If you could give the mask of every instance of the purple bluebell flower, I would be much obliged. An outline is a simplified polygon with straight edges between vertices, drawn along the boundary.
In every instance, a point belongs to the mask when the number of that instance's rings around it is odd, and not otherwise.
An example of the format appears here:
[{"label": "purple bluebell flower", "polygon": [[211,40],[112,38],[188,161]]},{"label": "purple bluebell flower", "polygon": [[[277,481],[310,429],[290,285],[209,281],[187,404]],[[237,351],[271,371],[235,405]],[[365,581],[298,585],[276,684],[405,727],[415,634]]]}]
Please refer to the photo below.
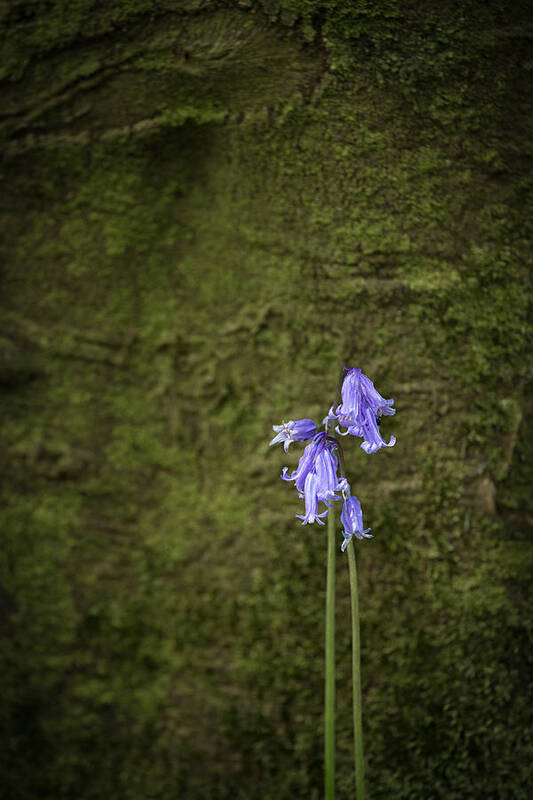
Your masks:
[{"label": "purple bluebell flower", "polygon": [[362,409],[361,408],[362,399],[361,394],[361,371],[358,367],[348,370],[346,375],[342,384],[341,395],[342,401],[336,408],[332,406],[329,412],[328,418],[337,418],[339,423],[345,427],[353,427],[360,426]]},{"label": "purple bluebell flower", "polygon": [[305,500],[305,515],[296,515],[306,524],[316,521],[322,525],[321,518],[327,515],[328,509],[320,514],[317,513],[318,502],[324,502],[328,507],[331,502],[341,499],[335,493],[339,488],[339,480],[337,474],[338,460],[333,451],[337,447],[337,443],[323,432],[319,432],[313,439],[311,443],[307,445],[296,469],[289,476],[287,467],[284,468],[281,476],[283,480],[294,481],[300,497]]},{"label": "purple bluebell flower", "polygon": [[348,429],[343,433],[337,425],[336,430],[340,435],[351,435],[363,438],[362,449],[368,453],[373,453],[385,446],[389,447],[394,445],[396,440],[393,435],[387,444],[380,434],[377,421],[381,415],[394,415],[396,410],[392,407],[393,399],[385,399],[378,393],[370,379],[362,373],[360,367],[348,370],[343,382],[341,394],[342,402],[337,407],[330,410],[330,416],[336,416],[339,424]]},{"label": "purple bluebell flower", "polygon": [[315,460],[318,453],[324,449],[324,442],[326,437],[326,433],[318,433],[313,439],[305,448],[304,452],[299,461],[297,468],[288,476],[288,467],[283,467],[281,478],[287,481],[294,481],[299,494],[303,492],[305,481],[307,476],[314,468]]},{"label": "purple bluebell flower", "polygon": [[344,528],[343,532],[344,540],[340,548],[344,552],[348,544],[354,535],[359,539],[368,538],[373,538],[371,534],[367,533],[372,529],[363,530],[363,522],[361,505],[356,496],[350,496],[344,499],[343,505],[343,509],[341,513],[341,522]]},{"label": "purple bluebell flower", "polygon": [[274,431],[276,431],[276,435],[269,444],[272,445],[283,442],[286,453],[291,442],[298,441],[303,441],[311,439],[315,436],[317,432],[315,424],[311,419],[301,419],[296,421],[291,420],[280,425],[276,425],[272,426]]},{"label": "purple bluebell flower", "polygon": [[326,502],[338,500],[339,498],[335,493],[338,489],[339,480],[337,475],[338,463],[337,457],[333,451],[337,446],[335,442],[326,437],[324,448],[316,455],[314,467],[314,471],[317,477],[317,494],[318,500]]},{"label": "purple bluebell flower", "polygon": [[299,518],[303,520],[302,525],[316,522],[320,525],[325,525],[321,518],[327,515],[329,510],[328,508],[322,513],[318,514],[318,478],[315,472],[308,472],[304,486],[304,494],[300,494],[300,498],[304,497],[305,501],[305,515],[295,515]]}]

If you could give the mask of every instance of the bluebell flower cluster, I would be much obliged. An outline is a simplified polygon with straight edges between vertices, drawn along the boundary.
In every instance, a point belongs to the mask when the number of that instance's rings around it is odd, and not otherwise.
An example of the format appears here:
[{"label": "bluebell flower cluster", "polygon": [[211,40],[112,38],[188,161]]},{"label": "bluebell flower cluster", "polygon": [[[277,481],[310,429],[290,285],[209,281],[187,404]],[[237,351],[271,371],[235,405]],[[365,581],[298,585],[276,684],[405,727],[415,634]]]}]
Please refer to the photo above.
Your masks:
[{"label": "bluebell flower cluster", "polygon": [[[336,422],[335,431],[342,436],[354,436],[362,439],[361,448],[368,454],[373,454],[383,447],[392,447],[396,440],[393,435],[387,444],[379,432],[379,417],[395,414],[393,399],[385,399],[378,393],[370,379],[358,368],[345,368],[340,395],[323,421],[325,431],[318,433],[314,421],[309,419],[293,420],[272,427],[276,434],[269,445],[282,443],[286,452],[293,441],[309,441],[296,469],[289,475],[287,466],[283,469],[281,477],[286,481],[293,481],[300,497],[305,503],[305,514],[297,516],[304,525],[316,522],[321,526],[334,502],[343,499],[341,518],[344,540],[341,547],[343,552],[354,535],[358,539],[371,538],[370,529],[363,529],[362,509],[359,501],[351,492],[350,486],[344,474],[344,460],[340,442],[329,432]],[[319,512],[319,503],[324,503],[326,509]]]}]

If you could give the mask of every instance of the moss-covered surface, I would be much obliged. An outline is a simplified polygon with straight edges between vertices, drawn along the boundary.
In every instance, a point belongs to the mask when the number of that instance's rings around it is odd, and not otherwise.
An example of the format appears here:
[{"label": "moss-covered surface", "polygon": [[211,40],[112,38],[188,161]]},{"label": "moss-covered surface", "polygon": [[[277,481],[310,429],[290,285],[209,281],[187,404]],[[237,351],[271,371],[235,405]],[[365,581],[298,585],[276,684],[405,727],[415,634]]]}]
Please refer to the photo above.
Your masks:
[{"label": "moss-covered surface", "polygon": [[[0,341],[2,510],[0,572],[2,776],[10,799],[320,798],[322,790],[322,650],[325,548],[324,529],[299,527],[297,494],[277,479],[282,465],[295,463],[299,453],[267,450],[270,426],[284,418],[325,415],[342,364],[360,364],[399,411],[383,425],[399,439],[393,449],[366,458],[354,442],[346,451],[348,470],[376,539],[359,547],[369,797],[384,800],[531,798],[531,615],[527,604],[533,564],[531,543],[530,340],[527,312],[531,238],[531,175],[530,16],[526,5],[461,3],[453,14],[439,4],[298,2],[252,4],[127,2],[102,4],[12,2],[5,10],[4,90],[2,326]],[[338,797],[352,797],[347,565],[338,553]]]}]

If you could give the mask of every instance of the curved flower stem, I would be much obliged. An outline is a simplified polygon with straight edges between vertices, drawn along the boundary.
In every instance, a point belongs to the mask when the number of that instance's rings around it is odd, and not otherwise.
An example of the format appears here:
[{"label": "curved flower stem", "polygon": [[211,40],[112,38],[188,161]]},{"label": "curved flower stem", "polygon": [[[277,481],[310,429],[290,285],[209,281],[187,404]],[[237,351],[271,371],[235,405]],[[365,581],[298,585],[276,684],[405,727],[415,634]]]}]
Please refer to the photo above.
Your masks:
[{"label": "curved flower stem", "polygon": [[[336,390],[335,397],[333,404],[331,408],[334,409],[338,404],[341,397],[343,383],[346,371],[345,366],[341,370]],[[325,423],[325,432],[331,434],[334,427],[328,414]]]},{"label": "curved flower stem", "polygon": [[331,434],[327,434],[327,441],[334,443],[339,463],[340,476],[343,478],[345,477],[345,466],[343,449],[337,437]]},{"label": "curved flower stem", "polygon": [[336,390],[335,400],[334,401],[333,408],[335,408],[338,404],[341,396],[341,392],[346,372],[347,371],[345,367],[342,367],[340,373]]},{"label": "curved flower stem", "polygon": [[356,800],[364,800],[365,796],[362,715],[361,675],[360,668],[360,642],[359,611],[355,547],[352,539],[347,545],[350,585],[352,624],[352,669],[353,703],[354,753],[355,778],[356,786]]},{"label": "curved flower stem", "polygon": [[329,508],[327,529],[328,533],[327,568],[325,643],[325,796],[326,800],[334,800],[335,794],[335,519],[334,506]]}]

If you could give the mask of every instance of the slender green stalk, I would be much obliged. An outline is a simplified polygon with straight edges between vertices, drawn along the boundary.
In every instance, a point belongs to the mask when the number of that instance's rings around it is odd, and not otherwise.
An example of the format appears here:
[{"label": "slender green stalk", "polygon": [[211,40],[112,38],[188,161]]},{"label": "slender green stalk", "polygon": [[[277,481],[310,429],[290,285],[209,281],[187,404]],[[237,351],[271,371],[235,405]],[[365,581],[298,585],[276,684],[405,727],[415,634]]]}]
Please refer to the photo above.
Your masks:
[{"label": "slender green stalk", "polygon": [[363,743],[361,678],[360,661],[360,638],[359,611],[355,546],[352,539],[348,544],[347,549],[349,569],[352,623],[352,670],[353,704],[354,754],[355,779],[356,787],[356,800],[365,800]]},{"label": "slender green stalk", "polygon": [[326,800],[334,800],[335,794],[335,521],[334,506],[329,509],[327,530],[328,534],[327,567],[326,610],[325,640],[325,796]]}]

